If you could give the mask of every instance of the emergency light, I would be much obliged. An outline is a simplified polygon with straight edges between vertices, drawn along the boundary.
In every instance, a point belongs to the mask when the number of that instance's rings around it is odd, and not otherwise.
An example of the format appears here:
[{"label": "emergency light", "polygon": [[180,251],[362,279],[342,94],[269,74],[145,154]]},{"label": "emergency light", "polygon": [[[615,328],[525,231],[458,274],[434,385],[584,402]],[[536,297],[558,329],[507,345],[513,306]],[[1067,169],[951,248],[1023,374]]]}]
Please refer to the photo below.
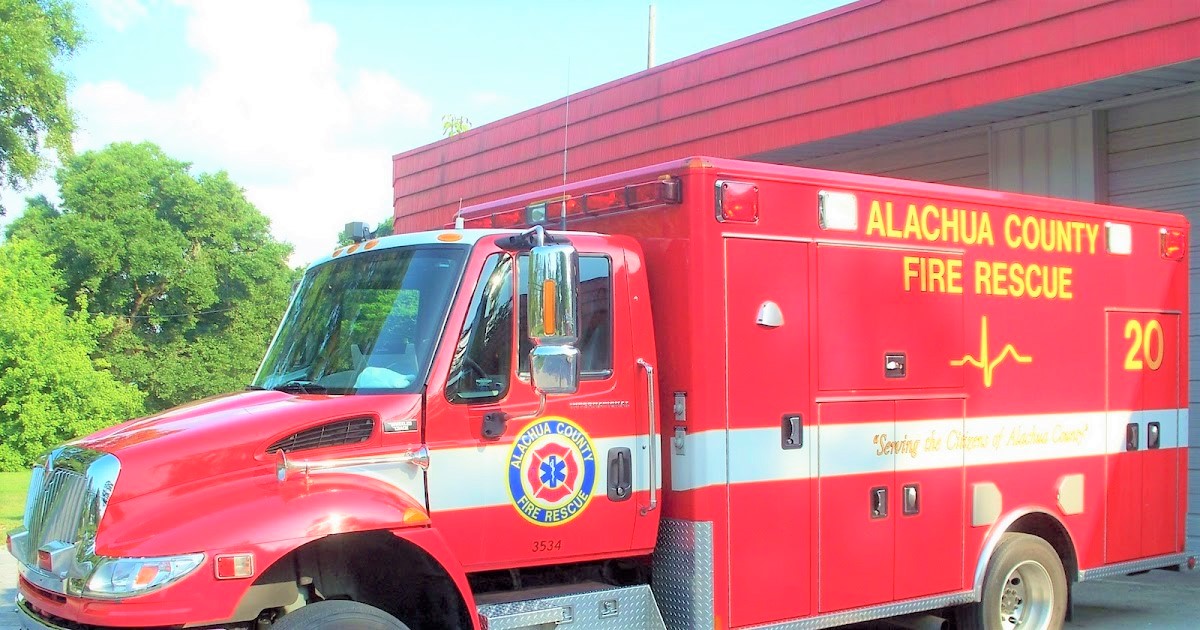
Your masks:
[{"label": "emergency light", "polygon": [[464,221],[464,228],[489,228],[512,229],[529,225],[539,225],[552,224],[559,221],[594,216],[616,211],[668,204],[678,204],[682,202],[681,184],[678,178],[665,176],[657,180],[574,196],[564,195],[536,202],[523,207],[471,218]]},{"label": "emergency light", "polygon": [[852,193],[845,192],[819,191],[818,196],[818,205],[819,225],[823,230],[856,231],[858,227],[858,218],[857,197]]},{"label": "emergency light", "polygon": [[1128,255],[1132,253],[1132,232],[1131,225],[1111,222],[1105,222],[1105,229],[1106,251],[1111,254]]},{"label": "emergency light", "polygon": [[723,180],[716,182],[716,214],[719,222],[757,223],[759,211],[758,192],[758,186],[750,183]]},{"label": "emergency light", "polygon": [[1162,228],[1160,231],[1160,256],[1165,259],[1178,261],[1183,259],[1187,246],[1186,235],[1182,230]]}]

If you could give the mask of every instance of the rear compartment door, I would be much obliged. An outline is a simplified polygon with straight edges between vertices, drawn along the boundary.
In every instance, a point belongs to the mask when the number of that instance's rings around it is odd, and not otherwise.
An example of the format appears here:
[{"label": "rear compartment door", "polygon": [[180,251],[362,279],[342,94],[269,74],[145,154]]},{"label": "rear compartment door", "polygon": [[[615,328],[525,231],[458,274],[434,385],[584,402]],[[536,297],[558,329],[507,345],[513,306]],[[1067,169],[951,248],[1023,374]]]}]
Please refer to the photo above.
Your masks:
[{"label": "rear compartment door", "polygon": [[727,377],[728,402],[727,417],[729,524],[729,622],[732,628],[806,616],[811,612],[811,509],[810,468],[813,447],[807,431],[811,418],[810,400],[808,286],[808,245],[804,243],[733,238],[725,240],[726,265]]},{"label": "rear compartment door", "polygon": [[1171,313],[1132,311],[1108,311],[1107,316],[1108,355],[1107,448],[1107,476],[1105,562],[1110,563],[1180,551],[1180,447],[1185,443],[1181,434],[1180,315]]}]

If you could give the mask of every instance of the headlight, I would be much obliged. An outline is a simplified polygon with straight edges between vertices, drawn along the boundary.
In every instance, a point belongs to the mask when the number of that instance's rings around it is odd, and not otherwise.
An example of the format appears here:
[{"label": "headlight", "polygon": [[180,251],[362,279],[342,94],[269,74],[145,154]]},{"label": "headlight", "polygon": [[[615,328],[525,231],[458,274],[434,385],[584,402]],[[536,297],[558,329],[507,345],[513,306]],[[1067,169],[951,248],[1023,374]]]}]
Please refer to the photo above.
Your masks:
[{"label": "headlight", "polygon": [[203,553],[151,558],[99,558],[97,567],[89,579],[83,595],[100,598],[120,598],[141,594],[163,587],[180,579],[196,569],[203,562],[205,557]]}]

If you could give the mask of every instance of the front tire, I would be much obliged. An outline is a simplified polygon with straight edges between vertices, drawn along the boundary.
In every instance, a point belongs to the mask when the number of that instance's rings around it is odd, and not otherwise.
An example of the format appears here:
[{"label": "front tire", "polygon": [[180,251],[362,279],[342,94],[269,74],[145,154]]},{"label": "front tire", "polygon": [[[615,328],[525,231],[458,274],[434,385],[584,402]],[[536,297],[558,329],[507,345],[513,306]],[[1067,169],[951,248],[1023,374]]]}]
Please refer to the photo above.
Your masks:
[{"label": "front tire", "polygon": [[284,616],[271,626],[273,630],[337,629],[360,630],[409,630],[408,626],[383,610],[358,602],[343,600],[327,600],[306,605]]},{"label": "front tire", "polygon": [[1057,630],[1062,628],[1065,620],[1068,591],[1066,576],[1059,556],[1045,540],[1032,535],[1020,533],[1006,533],[1002,538],[991,558],[984,578],[982,602],[959,607],[957,617],[958,627],[962,630]]}]

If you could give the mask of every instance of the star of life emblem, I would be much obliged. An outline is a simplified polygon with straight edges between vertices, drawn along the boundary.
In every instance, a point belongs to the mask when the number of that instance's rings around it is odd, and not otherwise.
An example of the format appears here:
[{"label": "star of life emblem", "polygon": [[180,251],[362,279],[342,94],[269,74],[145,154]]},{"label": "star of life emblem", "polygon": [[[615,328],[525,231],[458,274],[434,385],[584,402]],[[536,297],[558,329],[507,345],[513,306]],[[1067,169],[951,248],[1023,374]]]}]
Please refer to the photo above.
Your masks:
[{"label": "star of life emblem", "polygon": [[523,429],[515,438],[509,460],[508,484],[513,505],[524,518],[538,525],[553,526],[568,522],[584,511],[592,495],[596,473],[595,455],[590,439],[582,429],[568,420],[557,417],[546,417],[535,421]]}]

